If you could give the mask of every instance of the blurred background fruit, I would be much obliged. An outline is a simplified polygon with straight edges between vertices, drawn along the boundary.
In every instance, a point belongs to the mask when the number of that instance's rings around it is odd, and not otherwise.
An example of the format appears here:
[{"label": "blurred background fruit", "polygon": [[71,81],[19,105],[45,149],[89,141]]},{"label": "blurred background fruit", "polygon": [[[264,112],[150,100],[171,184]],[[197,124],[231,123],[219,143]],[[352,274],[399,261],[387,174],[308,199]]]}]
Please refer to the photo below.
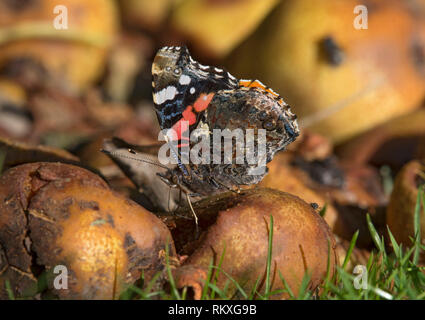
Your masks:
[{"label": "blurred background fruit", "polygon": [[368,28],[359,30],[353,27],[355,16],[354,9],[360,2],[353,0],[346,1],[330,0],[289,0],[283,2],[267,21],[259,28],[254,36],[234,52],[228,64],[231,70],[247,78],[258,77],[277,90],[293,108],[295,113],[301,118],[301,125],[326,136],[339,143],[391,118],[408,112],[419,107],[425,93],[424,58],[424,25],[406,1],[367,1],[368,15]]},{"label": "blurred background fruit", "polygon": [[[110,0],[76,1],[42,0],[38,1],[12,1],[6,0],[0,2],[0,68],[7,69],[6,73],[11,73],[23,63],[31,63],[34,68],[40,68],[49,75],[50,79],[42,78],[37,80],[43,82],[47,81],[70,91],[79,91],[84,89],[95,82],[104,71],[104,65],[108,48],[112,45],[118,26],[118,19],[115,1]],[[55,29],[53,23],[54,19],[59,13],[54,14],[54,8],[58,5],[67,7],[68,29]],[[12,67],[7,65],[13,63]]]},{"label": "blurred background fruit", "polygon": [[36,146],[0,137],[1,170],[4,171],[12,167],[23,164],[34,162],[57,162],[75,164],[80,164],[78,157],[62,149],[55,148],[42,145]]},{"label": "blurred background fruit", "polygon": [[154,32],[163,27],[165,20],[171,11],[172,5],[178,1],[174,0],[158,0],[154,1],[146,0],[118,0],[121,6],[123,18],[123,23],[125,24]]},{"label": "blurred background fruit", "polygon": [[[368,260],[370,256],[370,252],[366,250],[354,247],[349,259],[346,265],[346,269],[348,272],[352,272],[355,266],[360,265],[367,265]],[[336,241],[337,245],[336,246],[336,250],[340,263],[343,264],[345,259],[347,256],[348,251],[350,247],[350,242],[335,236]]]},{"label": "blurred background fruit", "polygon": [[373,165],[377,167],[388,166],[395,172],[412,159],[425,159],[425,109],[423,107],[410,113],[393,119],[362,134],[339,147],[336,152],[342,159],[352,163]]},{"label": "blurred background fruit", "polygon": [[[6,297],[4,282],[8,279],[14,295],[31,297],[38,294],[65,299],[116,299],[131,284],[135,283],[144,274],[145,279],[150,279],[164,268],[166,251],[174,257],[174,248],[170,233],[164,224],[155,216],[135,203],[113,192],[100,177],[82,168],[70,165],[57,163],[34,163],[15,167],[5,172],[0,179],[0,251],[7,259],[0,273],[0,297]],[[54,286],[55,275],[53,271],[58,264],[67,268],[67,291]],[[40,279],[46,281],[40,284]]]},{"label": "blurred background fruit", "polygon": [[27,96],[24,88],[16,82],[6,78],[0,78],[0,135],[13,137],[17,139],[22,139],[28,136],[32,129],[31,115],[26,105],[27,100]]},{"label": "blurred background fruit", "polygon": [[[398,173],[387,209],[387,225],[397,241],[408,247],[412,246],[413,240],[416,236],[414,227],[415,215],[415,211],[417,203],[418,193],[420,187],[424,188],[425,182],[425,166],[423,162],[417,161],[411,161],[403,167],[401,171]],[[425,204],[425,199],[421,199],[419,204],[420,226],[420,236],[422,240],[422,244],[424,244],[425,234],[425,208],[423,207]]]},{"label": "blurred background fruit", "polygon": [[177,33],[182,37],[190,41],[197,52],[211,58],[221,58],[225,56],[255,30],[261,22],[274,7],[278,4],[279,0],[264,0],[260,1],[254,0],[188,0],[184,1],[180,1],[173,12],[171,18],[171,29]]}]

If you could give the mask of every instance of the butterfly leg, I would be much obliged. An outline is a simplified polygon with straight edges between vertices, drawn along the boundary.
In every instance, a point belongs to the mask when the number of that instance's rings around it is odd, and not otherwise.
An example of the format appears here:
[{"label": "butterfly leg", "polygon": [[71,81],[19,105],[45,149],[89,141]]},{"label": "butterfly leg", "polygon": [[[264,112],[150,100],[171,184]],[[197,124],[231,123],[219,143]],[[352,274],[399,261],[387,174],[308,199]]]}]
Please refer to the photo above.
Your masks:
[{"label": "butterfly leg", "polygon": [[164,136],[166,142],[170,147],[170,151],[173,156],[174,156],[175,160],[177,160],[177,164],[178,166],[185,176],[189,176],[190,175],[186,167],[182,164],[181,159],[181,158],[178,151],[174,148],[174,146],[167,135]]},{"label": "butterfly leg", "polygon": [[175,216],[183,217],[183,216],[176,214],[176,213],[180,207],[181,206],[182,196],[182,191],[180,187],[179,190],[179,198],[177,203],[177,207],[173,210],[173,214],[177,215]]},{"label": "butterfly leg", "polygon": [[191,202],[190,197],[188,193],[186,193],[186,198],[190,208],[195,220],[196,230],[196,238],[198,238],[199,233],[198,218],[195,212]]},{"label": "butterfly leg", "polygon": [[168,212],[171,212],[170,206],[171,196],[171,185],[168,190],[168,205],[167,203],[168,208]]},{"label": "butterfly leg", "polygon": [[171,183],[169,179],[164,175],[161,173],[156,173],[159,178],[165,183],[172,188],[175,188],[179,186],[176,184]]}]

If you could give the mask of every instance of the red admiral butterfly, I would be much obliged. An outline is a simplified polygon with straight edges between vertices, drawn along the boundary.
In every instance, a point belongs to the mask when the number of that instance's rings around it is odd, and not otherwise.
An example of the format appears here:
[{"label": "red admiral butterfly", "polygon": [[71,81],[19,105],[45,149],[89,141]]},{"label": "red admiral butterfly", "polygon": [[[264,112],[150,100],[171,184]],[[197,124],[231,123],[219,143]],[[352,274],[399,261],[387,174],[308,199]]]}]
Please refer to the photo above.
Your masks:
[{"label": "red admiral butterfly", "polygon": [[[153,83],[153,100],[161,129],[173,129],[177,134],[167,142],[176,146],[169,150],[177,158],[177,165],[173,167],[160,166],[167,170],[157,174],[168,184],[177,187],[188,196],[205,196],[230,190],[238,191],[241,185],[251,185],[260,182],[267,172],[266,163],[272,160],[275,153],[283,149],[300,134],[295,115],[290,111],[289,107],[277,93],[257,80],[239,80],[224,69],[203,65],[193,60],[186,47],[164,47],[157,52],[152,67]],[[212,138],[214,130],[227,130],[231,132],[239,128],[246,135],[250,129],[257,138],[261,132],[265,132],[263,160],[258,148],[238,144],[232,145],[231,154],[233,158],[230,162],[186,163],[182,160],[182,151],[184,147],[193,147],[196,142],[188,139],[189,133],[196,129],[202,129],[203,135]],[[262,162],[262,170],[258,170],[258,163],[253,163],[244,159],[240,162],[234,161],[238,152],[246,153],[249,151]],[[210,150],[215,150],[219,147],[214,139],[210,139]],[[138,152],[130,150],[136,157]],[[128,154],[125,158],[133,158]],[[224,156],[222,149],[220,156]]]},{"label": "red admiral butterfly", "polygon": [[[264,164],[271,161],[276,152],[283,149],[299,135],[299,131],[295,116],[280,96],[257,80],[238,80],[224,69],[203,65],[193,60],[186,47],[164,47],[158,51],[152,66],[153,84],[153,98],[161,129],[173,129],[177,132],[178,148],[176,152],[180,154],[181,147],[195,143],[184,138],[185,131],[190,131],[201,128],[211,135],[214,129],[229,130],[241,129],[245,133],[247,129],[253,129],[256,136],[259,129],[266,129],[266,160]],[[193,193],[199,195],[208,195],[229,190],[238,190],[240,185],[249,185],[259,183],[266,173],[264,169],[262,174],[252,174],[257,164],[249,164],[246,160],[243,164],[232,163],[184,164],[179,161],[178,165],[174,170],[170,170],[163,176],[164,180],[180,187],[186,193]],[[218,146],[211,145],[211,151]]]}]

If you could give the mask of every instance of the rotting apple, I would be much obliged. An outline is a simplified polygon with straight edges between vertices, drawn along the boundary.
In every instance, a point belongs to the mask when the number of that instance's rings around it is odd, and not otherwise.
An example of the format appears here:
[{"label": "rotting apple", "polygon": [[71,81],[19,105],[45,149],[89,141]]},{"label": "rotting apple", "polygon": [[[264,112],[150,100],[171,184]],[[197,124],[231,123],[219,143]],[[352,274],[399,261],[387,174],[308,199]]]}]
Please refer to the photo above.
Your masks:
[{"label": "rotting apple", "polygon": [[[285,289],[281,275],[296,296],[299,291],[302,280],[306,272],[310,275],[309,290],[317,290],[328,274],[330,280],[335,272],[338,261],[335,249],[335,240],[327,224],[309,204],[297,197],[280,191],[264,188],[243,190],[240,195],[224,194],[195,203],[195,208],[200,220],[200,226],[203,232],[198,240],[188,241],[187,235],[194,232],[181,230],[178,223],[173,235],[180,246],[180,253],[189,255],[181,266],[173,270],[178,288],[189,287],[193,290],[195,300],[202,296],[203,285],[211,264],[221,270],[213,269],[213,279],[217,279],[216,286],[222,289],[228,284],[228,295],[241,298],[243,294],[237,290],[230,277],[240,285],[245,292],[249,292],[257,285],[257,292],[264,294],[271,222],[273,216],[273,235],[271,251],[270,280],[270,291]],[[279,292],[269,298],[279,299],[288,297],[288,292]]]},{"label": "rotting apple", "polygon": [[[130,285],[140,279],[142,272],[146,281],[164,269],[166,252],[170,255],[171,261],[175,254],[175,249],[168,229],[157,217],[132,201],[113,192],[100,177],[89,171],[73,165],[57,163],[32,163],[11,168],[4,173],[0,179],[0,296],[6,297],[5,283],[9,282],[13,294],[19,297],[32,297],[37,293],[56,296],[62,299],[115,299]],[[55,280],[58,275],[54,273],[57,266],[66,267],[67,288],[55,286]],[[40,293],[36,287],[44,276],[46,285]]]},{"label": "rotting apple", "polygon": [[[415,211],[419,189],[421,186],[425,185],[425,163],[415,160],[406,164],[398,174],[395,180],[394,186],[387,209],[386,221],[389,228],[397,241],[408,247],[413,245],[412,239],[415,239],[415,230],[414,226],[415,222]],[[424,244],[425,234],[425,209],[420,203],[420,225],[422,244]]]}]

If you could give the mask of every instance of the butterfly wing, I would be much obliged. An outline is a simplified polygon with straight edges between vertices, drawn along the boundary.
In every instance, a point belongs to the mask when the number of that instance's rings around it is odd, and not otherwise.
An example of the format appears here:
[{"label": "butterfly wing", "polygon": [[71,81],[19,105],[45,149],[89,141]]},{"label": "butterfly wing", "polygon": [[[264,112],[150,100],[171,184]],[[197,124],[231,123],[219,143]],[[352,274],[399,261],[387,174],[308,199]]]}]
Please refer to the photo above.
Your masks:
[{"label": "butterfly wing", "polygon": [[[219,184],[231,188],[235,186],[256,184],[260,182],[267,173],[266,164],[272,160],[276,152],[282,150],[289,144],[295,140],[299,133],[295,115],[291,113],[288,105],[277,95],[258,81],[250,81],[251,85],[242,85],[236,90],[222,90],[217,93],[216,97],[211,103],[205,120],[210,130],[219,129],[224,134],[227,129],[232,139],[231,149],[226,150],[226,148],[212,139],[210,146],[212,150],[219,147],[217,151],[221,153],[222,163],[209,165],[212,170],[211,176]],[[232,155],[231,163],[225,161],[227,150]],[[238,154],[242,154],[242,159],[238,161]],[[239,131],[239,135],[235,134]]]},{"label": "butterfly wing", "polygon": [[223,69],[203,65],[194,60],[186,47],[164,47],[158,51],[154,60],[152,67],[153,83],[153,98],[160,126],[164,129],[176,128],[176,126],[180,120],[188,121],[191,129],[196,126],[203,111],[207,108],[209,103],[217,91],[223,89],[233,89],[238,87],[238,80],[225,70]]},{"label": "butterfly wing", "polygon": [[[174,167],[164,167],[158,160],[156,155],[151,154],[158,146],[142,146],[132,145],[118,138],[106,139],[103,144],[103,152],[109,156],[119,167],[123,172],[150,201],[150,204],[162,211],[171,212],[177,208],[180,195],[178,189],[168,187],[159,177],[158,174],[165,174]],[[143,151],[149,152],[144,153]]]}]

